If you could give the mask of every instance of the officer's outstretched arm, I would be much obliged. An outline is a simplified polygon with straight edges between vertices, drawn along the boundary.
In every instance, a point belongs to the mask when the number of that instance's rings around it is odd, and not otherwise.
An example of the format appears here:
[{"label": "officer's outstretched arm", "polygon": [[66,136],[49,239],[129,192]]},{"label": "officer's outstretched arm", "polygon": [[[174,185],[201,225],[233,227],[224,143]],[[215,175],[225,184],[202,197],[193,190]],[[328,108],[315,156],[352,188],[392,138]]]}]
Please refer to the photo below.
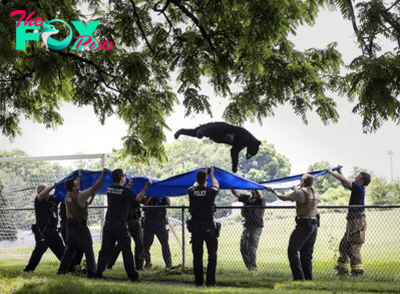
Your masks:
[{"label": "officer's outstretched arm", "polygon": [[330,167],[327,171],[327,172],[332,175],[341,182],[344,188],[350,190],[352,190],[352,181],[351,181],[344,176],[342,175],[341,170],[341,165],[338,170],[338,173],[334,173]]},{"label": "officer's outstretched arm", "polygon": [[80,192],[78,196],[77,203],[80,207],[85,207],[86,204],[88,199],[95,194],[96,190],[100,187],[106,173],[107,172],[104,168],[101,175],[94,185],[90,188],[86,190]]},{"label": "officer's outstretched arm", "polygon": [[93,204],[92,203],[94,199],[95,195],[94,193],[91,197],[90,196],[88,200],[87,201],[88,206],[89,205]]},{"label": "officer's outstretched arm", "polygon": [[214,167],[212,166],[210,170],[210,173],[212,181],[213,186],[219,188],[219,183],[215,177],[214,174]]},{"label": "officer's outstretched arm", "polygon": [[231,191],[235,196],[239,198],[240,196],[240,194],[237,190],[233,189]]},{"label": "officer's outstretched arm", "polygon": [[144,187],[138,195],[136,196],[135,201],[136,201],[140,202],[143,198],[145,195],[148,188],[152,183],[153,182],[149,179],[148,179]]},{"label": "officer's outstretched arm", "polygon": [[264,197],[264,196],[261,192],[260,190],[255,190],[255,192],[257,196],[258,199],[263,199]]},{"label": "officer's outstretched arm", "polygon": [[268,191],[270,191],[281,200],[284,201],[290,201],[290,199],[285,195],[281,193],[274,190],[273,188],[269,187],[268,186]]},{"label": "officer's outstretched arm", "polygon": [[49,196],[49,192],[55,188],[56,184],[55,184],[52,186],[46,187],[45,189],[38,194],[38,200],[41,201],[48,198]]},{"label": "officer's outstretched arm", "polygon": [[79,170],[78,172],[78,176],[75,180],[75,182],[76,186],[80,187],[79,186],[82,175],[82,170]]},{"label": "officer's outstretched arm", "polygon": [[107,171],[105,170],[107,169],[103,169],[102,173],[100,177],[92,187],[93,191],[94,189],[93,193],[93,195],[95,191],[99,188],[100,188],[102,182]]}]

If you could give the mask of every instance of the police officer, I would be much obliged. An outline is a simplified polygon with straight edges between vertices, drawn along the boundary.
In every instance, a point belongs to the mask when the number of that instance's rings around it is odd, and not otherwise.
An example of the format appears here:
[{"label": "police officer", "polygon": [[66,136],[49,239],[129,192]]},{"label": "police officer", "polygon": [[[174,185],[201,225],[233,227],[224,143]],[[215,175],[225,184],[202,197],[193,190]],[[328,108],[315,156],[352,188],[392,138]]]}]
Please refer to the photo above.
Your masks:
[{"label": "police officer", "polygon": [[96,190],[100,187],[106,173],[106,169],[103,169],[101,176],[91,188],[81,191],[79,185],[82,173],[79,169],[78,178],[65,181],[65,185],[68,192],[65,198],[65,202],[67,219],[67,226],[66,247],[57,274],[63,274],[67,273],[74,254],[78,248],[85,254],[87,271],[88,278],[95,278],[95,259],[92,245],[93,245],[91,234],[87,225],[88,213],[88,199],[95,194]]},{"label": "police officer", "polygon": [[[130,209],[128,217],[128,226],[130,234],[133,239],[135,243],[135,256],[134,254],[135,261],[135,265],[137,270],[143,270],[144,259],[143,254],[144,249],[143,242],[143,232],[140,219],[141,217],[140,204],[142,195],[139,196],[141,197],[137,196],[133,201],[130,202]],[[118,242],[117,243],[113,250],[109,261],[107,267],[108,269],[112,269],[122,249]],[[127,186],[129,189],[133,183],[133,178],[131,178]]]},{"label": "police officer", "polygon": [[[66,210],[65,201],[61,201],[60,208],[60,228],[62,239],[63,237],[64,244],[66,244],[67,240],[66,235],[67,237],[67,215]],[[75,272],[79,273],[81,268],[80,266],[83,257],[83,253],[78,247],[73,255],[73,256],[72,260],[68,269],[68,272]],[[90,205],[94,199],[95,195],[92,195],[87,202],[89,206]]]},{"label": "police officer", "polygon": [[151,259],[150,248],[154,240],[154,236],[158,236],[157,237],[162,247],[162,253],[165,264],[165,266],[167,269],[172,267],[172,262],[170,249],[169,242],[169,235],[167,214],[167,210],[165,206],[171,206],[171,201],[169,197],[146,197],[143,201],[144,205],[161,206],[157,208],[151,207],[144,207],[143,231],[144,249],[145,268],[152,268]]},{"label": "police officer", "polygon": [[288,256],[293,277],[293,280],[297,281],[312,280],[312,257],[317,236],[319,221],[318,223],[317,213],[318,197],[312,186],[314,181],[314,177],[308,174],[304,174],[301,180],[300,188],[294,188],[294,192],[288,195],[284,195],[271,188],[269,188],[278,198],[284,201],[296,201],[296,223],[297,225],[290,238],[288,249]]},{"label": "police officer", "polygon": [[139,276],[135,268],[131,246],[131,242],[128,225],[128,217],[132,203],[136,200],[137,203],[143,198],[148,187],[153,183],[149,179],[142,190],[138,195],[129,187],[124,187],[126,180],[126,175],[124,174],[122,169],[116,169],[112,171],[112,179],[115,185],[108,186],[107,191],[108,207],[105,219],[105,224],[103,230],[103,237],[101,249],[99,253],[97,272],[97,277],[101,278],[109,260],[111,254],[116,242],[121,246],[123,257],[124,265],[128,278],[133,282],[139,281]]},{"label": "police officer", "polygon": [[237,190],[231,190],[234,195],[238,198],[238,201],[244,203],[244,208],[242,208],[242,215],[244,219],[243,225],[244,227],[241,239],[240,248],[242,257],[246,266],[250,270],[257,270],[256,259],[256,254],[260,238],[264,224],[263,218],[265,209],[261,208],[251,208],[254,206],[265,207],[265,198],[259,190],[252,190],[251,195],[239,193]]},{"label": "police officer", "polygon": [[218,244],[217,233],[213,217],[215,210],[214,202],[216,197],[219,192],[219,184],[214,175],[214,169],[212,166],[210,172],[212,183],[212,187],[207,187],[207,180],[208,167],[204,170],[198,170],[194,186],[190,187],[188,191],[189,197],[189,211],[191,215],[191,219],[188,228],[192,235],[192,247],[195,282],[196,286],[202,286],[204,282],[203,271],[203,242],[206,243],[208,254],[208,261],[206,279],[206,286],[216,286],[216,277],[217,254]]},{"label": "police officer", "polygon": [[36,224],[32,224],[32,232],[34,233],[36,244],[29,261],[23,272],[33,272],[39,263],[44,253],[45,253],[49,247],[52,251],[61,262],[64,250],[64,244],[57,230],[58,218],[57,208],[60,201],[56,200],[52,194],[50,197],[49,192],[55,188],[55,185],[48,187],[44,185],[39,185],[36,189],[37,195],[34,200],[34,207],[36,219]]},{"label": "police officer", "polygon": [[[366,218],[364,208],[360,206],[360,208],[348,208],[346,231],[339,245],[339,251],[340,255],[337,261],[337,265],[335,269],[338,271],[338,275],[349,275],[348,265],[350,260],[351,272],[352,276],[364,275],[364,271],[362,262],[361,249],[362,245],[365,241],[366,223]],[[344,188],[350,190],[351,194],[349,202],[349,205],[365,205],[365,187],[367,187],[371,181],[371,175],[365,172],[359,173],[354,182],[343,176],[340,166],[335,174],[330,168],[326,171],[341,182]]]}]

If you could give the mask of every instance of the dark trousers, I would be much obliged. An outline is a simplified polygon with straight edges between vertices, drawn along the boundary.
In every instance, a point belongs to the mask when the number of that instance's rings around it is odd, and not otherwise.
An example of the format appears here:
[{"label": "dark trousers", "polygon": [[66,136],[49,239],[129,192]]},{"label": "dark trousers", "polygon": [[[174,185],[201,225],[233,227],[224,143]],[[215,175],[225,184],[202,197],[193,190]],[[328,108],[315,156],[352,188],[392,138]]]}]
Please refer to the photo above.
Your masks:
[{"label": "dark trousers", "polygon": [[138,277],[133,260],[133,256],[131,248],[131,240],[128,227],[125,223],[125,225],[114,223],[106,222],[103,229],[103,237],[101,249],[99,253],[98,265],[97,270],[97,274],[101,277],[108,263],[111,254],[116,242],[118,242],[119,246],[121,247],[123,258],[125,270],[129,279],[134,279]]},{"label": "dark trousers", "polygon": [[[144,251],[143,232],[140,222],[140,220],[129,220],[128,222],[128,226],[130,234],[134,241],[135,245],[135,256],[134,254],[136,268],[140,269],[143,268],[144,259],[143,255]],[[118,242],[117,243],[112,252],[107,267],[111,269],[114,265],[122,249]]]},{"label": "dark trousers", "polygon": [[[78,247],[77,249],[73,255],[72,260],[68,269],[69,272],[74,272],[76,266],[80,266],[83,256],[83,252]],[[67,229],[66,225],[63,225],[61,228],[61,235],[63,239],[65,246],[67,242]]]},{"label": "dark trousers", "polygon": [[147,265],[151,265],[151,259],[150,248],[152,245],[154,240],[154,236],[157,237],[162,247],[162,253],[165,264],[167,268],[172,268],[172,263],[171,254],[169,244],[169,233],[167,229],[166,230],[166,225],[165,220],[149,219],[145,219],[143,227],[144,254],[144,259]]},{"label": "dark trousers", "polygon": [[67,273],[75,253],[78,249],[82,251],[85,255],[86,261],[87,275],[90,279],[95,276],[95,269],[96,267],[95,258],[92,245],[93,245],[91,234],[89,228],[85,225],[77,226],[79,225],[72,225],[67,228],[66,244],[66,248],[63,256],[61,262],[60,266],[58,270],[58,274],[63,274]]},{"label": "dark trousers", "polygon": [[[293,280],[312,280],[312,257],[314,249],[314,245],[317,237],[318,227],[316,220],[312,220],[312,224],[307,225],[307,220],[299,220],[297,225],[290,238],[288,250],[288,256],[293,277]],[[300,257],[298,256],[300,251]]]},{"label": "dark trousers", "polygon": [[257,269],[256,260],[256,255],[260,238],[262,231],[262,227],[249,227],[245,226],[242,234],[240,246],[240,250],[242,255],[243,260],[248,270],[252,270]]},{"label": "dark trousers", "polygon": [[195,279],[195,285],[201,285],[204,283],[203,268],[203,242],[205,242],[207,247],[208,255],[208,261],[206,277],[206,285],[214,285],[216,281],[217,249],[218,249],[218,240],[215,233],[215,229],[213,223],[199,222],[193,222],[192,241],[193,262]]},{"label": "dark trousers", "polygon": [[36,243],[35,247],[32,253],[28,263],[24,270],[25,271],[34,271],[40,262],[41,258],[48,248],[55,254],[57,258],[61,261],[65,248],[62,239],[57,231],[48,232],[43,234],[44,241],[41,234],[35,228],[31,231],[33,231]]}]

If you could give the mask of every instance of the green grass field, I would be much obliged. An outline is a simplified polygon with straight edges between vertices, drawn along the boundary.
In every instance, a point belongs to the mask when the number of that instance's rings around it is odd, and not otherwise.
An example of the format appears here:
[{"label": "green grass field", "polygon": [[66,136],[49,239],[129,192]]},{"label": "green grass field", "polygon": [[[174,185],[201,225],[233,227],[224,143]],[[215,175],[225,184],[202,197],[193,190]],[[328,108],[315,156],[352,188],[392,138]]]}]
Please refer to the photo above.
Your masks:
[{"label": "green grass field", "polygon": [[[400,239],[399,212],[395,210],[387,210],[383,211],[371,210],[367,211],[367,224],[366,241],[362,250],[364,266],[366,273],[362,278],[348,278],[342,281],[335,276],[334,266],[338,254],[337,247],[345,230],[346,222],[344,213],[322,213],[321,223],[314,253],[314,281],[306,283],[292,283],[287,253],[288,240],[294,227],[293,211],[281,210],[266,214],[265,225],[260,242],[257,257],[259,270],[255,272],[248,272],[243,263],[240,252],[240,240],[242,229],[240,221],[224,221],[219,242],[217,276],[217,284],[228,286],[252,287],[288,291],[297,290],[293,292],[281,292],[285,293],[302,293],[297,291],[302,289],[309,293],[313,290],[342,293],[343,290],[357,292],[400,293]],[[40,265],[32,276],[20,274],[27,262],[33,248],[32,246],[0,250],[0,269],[9,280],[9,275],[15,275],[15,283],[21,283],[21,279],[31,285],[39,285],[43,279],[54,278],[60,283],[64,282],[63,278],[70,283],[67,277],[60,277],[55,275],[59,263],[50,251],[46,253]],[[192,283],[193,277],[190,272],[185,274],[181,267],[169,272],[163,272],[164,265],[158,240],[155,241],[151,249],[152,259],[155,269],[144,273],[143,278],[147,281],[170,281],[188,283]],[[180,227],[174,227],[170,234],[170,244],[174,266],[182,265],[182,232]],[[177,292],[171,292],[177,287],[156,284],[150,293],[158,293],[158,287],[165,293],[203,293],[194,291],[209,291],[193,288],[188,289],[183,288]],[[113,271],[106,271],[103,275],[118,279],[125,279],[121,255]],[[192,268],[192,257],[189,233],[185,232],[185,264],[187,268]],[[94,251],[97,256],[100,248],[100,240],[95,240]],[[94,281],[78,280],[91,290],[91,286]],[[236,293],[229,290],[214,293]],[[48,293],[46,292],[14,292],[18,293]],[[100,286],[99,290],[91,293],[103,293]],[[204,255],[204,263],[206,266],[207,254]],[[101,280],[97,285],[101,285]],[[143,287],[147,287],[146,282]]]},{"label": "green grass field", "polygon": [[160,270],[152,270],[141,273],[142,283],[132,283],[127,280],[124,270],[120,267],[104,272],[104,280],[89,280],[84,277],[71,275],[59,276],[55,274],[58,265],[45,263],[40,265],[34,273],[22,273],[21,266],[0,262],[0,294],[50,294],[54,293],[63,294],[75,293],[84,294],[123,293],[158,293],[162,294],[171,293],[271,293],[281,294],[296,293],[309,293],[313,294],[322,293],[400,293],[400,282],[372,282],[364,277],[358,278],[332,278],[328,280],[318,280],[310,282],[293,282],[288,278],[252,274],[242,275],[222,273],[218,275],[218,288],[193,287],[193,275],[178,268],[170,271]]}]

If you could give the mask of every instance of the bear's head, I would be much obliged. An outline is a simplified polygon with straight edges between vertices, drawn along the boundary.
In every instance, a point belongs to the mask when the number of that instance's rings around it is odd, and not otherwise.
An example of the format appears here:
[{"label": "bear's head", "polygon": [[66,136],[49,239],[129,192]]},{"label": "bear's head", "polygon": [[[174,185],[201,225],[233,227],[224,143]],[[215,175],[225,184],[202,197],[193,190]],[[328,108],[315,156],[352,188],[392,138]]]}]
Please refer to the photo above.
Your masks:
[{"label": "bear's head", "polygon": [[247,146],[247,150],[246,157],[247,160],[251,158],[257,154],[259,150],[259,146],[261,145],[261,141],[256,140]]}]

